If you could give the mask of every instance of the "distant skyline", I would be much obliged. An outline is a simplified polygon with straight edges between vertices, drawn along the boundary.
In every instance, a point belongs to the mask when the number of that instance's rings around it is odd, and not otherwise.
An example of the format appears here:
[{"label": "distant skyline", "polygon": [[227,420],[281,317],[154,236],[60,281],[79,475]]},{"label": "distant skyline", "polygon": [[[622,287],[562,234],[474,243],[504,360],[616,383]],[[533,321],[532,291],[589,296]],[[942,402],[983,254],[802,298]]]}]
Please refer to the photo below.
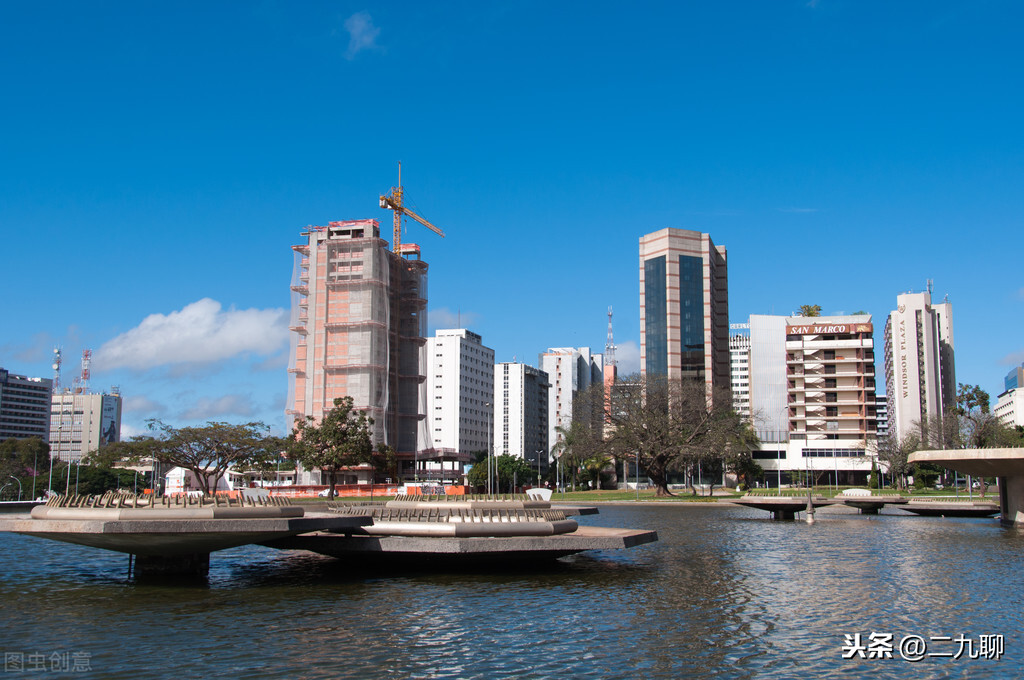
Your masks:
[{"label": "distant skyline", "polygon": [[730,321],[743,324],[750,314],[791,314],[803,304],[820,304],[824,316],[866,310],[874,317],[876,344],[898,294],[934,284],[934,298],[952,301],[957,380],[999,394],[1007,371],[1024,361],[1024,281],[1018,263],[1024,242],[1024,131],[1019,124],[1022,3],[1013,2],[850,2],[846,0],[715,3],[423,3],[274,2],[255,3],[8,3],[0,6],[0,67],[6,106],[0,107],[0,214],[4,251],[0,366],[17,373],[50,378],[53,346],[64,348],[63,382],[70,385],[84,348],[94,349],[91,387],[122,389],[125,435],[141,431],[152,416],[174,423],[263,420],[281,433],[285,421],[292,251],[306,225],[375,217],[390,241],[390,214],[376,200],[396,183],[400,160],[408,204],[447,233],[441,238],[412,221],[403,240],[418,243],[429,266],[429,328],[469,327],[503,360],[531,363],[548,347],[585,346],[603,352],[610,305],[622,374],[639,368],[639,237],[667,226],[706,232],[728,251]]}]

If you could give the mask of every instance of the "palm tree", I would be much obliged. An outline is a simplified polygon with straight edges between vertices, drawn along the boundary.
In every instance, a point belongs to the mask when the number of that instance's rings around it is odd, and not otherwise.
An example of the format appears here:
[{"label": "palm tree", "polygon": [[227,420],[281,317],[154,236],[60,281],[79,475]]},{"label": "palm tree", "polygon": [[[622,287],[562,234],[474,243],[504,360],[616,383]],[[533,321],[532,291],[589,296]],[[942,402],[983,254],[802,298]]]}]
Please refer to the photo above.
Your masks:
[{"label": "palm tree", "polygon": [[799,309],[802,316],[807,317],[817,317],[821,316],[822,309],[820,305],[801,305]]}]

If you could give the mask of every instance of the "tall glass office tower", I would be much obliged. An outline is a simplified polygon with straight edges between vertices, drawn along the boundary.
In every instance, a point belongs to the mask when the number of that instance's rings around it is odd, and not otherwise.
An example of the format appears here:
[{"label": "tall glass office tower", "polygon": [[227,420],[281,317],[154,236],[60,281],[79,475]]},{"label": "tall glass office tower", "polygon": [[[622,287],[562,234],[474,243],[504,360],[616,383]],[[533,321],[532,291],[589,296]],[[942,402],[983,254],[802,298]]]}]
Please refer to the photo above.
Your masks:
[{"label": "tall glass office tower", "polygon": [[728,301],[726,251],[725,246],[715,246],[709,234],[679,229],[667,228],[640,237],[641,368],[643,372],[678,379],[686,377],[702,380],[710,387],[729,389],[730,383]]}]

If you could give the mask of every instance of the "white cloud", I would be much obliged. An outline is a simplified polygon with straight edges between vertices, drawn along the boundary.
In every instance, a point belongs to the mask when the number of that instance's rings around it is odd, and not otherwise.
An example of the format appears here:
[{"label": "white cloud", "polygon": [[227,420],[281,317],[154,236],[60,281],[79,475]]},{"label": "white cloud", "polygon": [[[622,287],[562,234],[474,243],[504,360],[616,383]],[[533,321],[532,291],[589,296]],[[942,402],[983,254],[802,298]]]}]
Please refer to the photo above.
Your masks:
[{"label": "white cloud", "polygon": [[623,377],[640,371],[640,349],[638,344],[634,341],[627,341],[616,346],[615,356],[616,354],[617,372],[618,376]]},{"label": "white cloud", "polygon": [[182,413],[181,418],[185,420],[211,420],[221,416],[235,415],[248,417],[254,414],[254,408],[249,398],[243,395],[231,394],[214,399],[206,398],[199,398],[193,406]]},{"label": "white cloud", "polygon": [[365,10],[352,15],[345,21],[344,26],[350,37],[349,43],[346,53],[346,59],[351,60],[360,52],[366,49],[372,49],[376,47],[375,41],[381,30],[374,26],[371,15]]},{"label": "white cloud", "polygon": [[129,440],[132,437],[144,434],[149,434],[149,431],[144,429],[139,429],[126,422],[122,421],[120,429],[120,437],[121,441]]},{"label": "white cloud", "polygon": [[464,328],[468,329],[478,322],[479,318],[477,314],[470,312],[453,312],[447,308],[442,307],[437,309],[428,310],[428,326],[430,331],[441,329]]},{"label": "white cloud", "polygon": [[138,413],[150,415],[157,415],[166,412],[166,407],[160,403],[143,396],[127,396],[123,398],[123,411],[126,413]]},{"label": "white cloud", "polygon": [[779,211],[786,213],[795,213],[799,214],[810,213],[814,213],[820,210],[816,208],[796,207],[790,207],[788,208],[780,208]]},{"label": "white cloud", "polygon": [[1000,365],[1018,366],[1024,364],[1024,350],[1014,352],[1004,356],[999,361]]},{"label": "white cloud", "polygon": [[219,361],[245,353],[267,355],[278,351],[288,340],[287,314],[284,309],[256,309],[223,311],[220,303],[207,297],[169,314],[153,314],[145,318],[137,327],[106,342],[96,353],[94,359],[95,371],[122,368],[145,370],[160,366],[186,363],[199,364]]}]

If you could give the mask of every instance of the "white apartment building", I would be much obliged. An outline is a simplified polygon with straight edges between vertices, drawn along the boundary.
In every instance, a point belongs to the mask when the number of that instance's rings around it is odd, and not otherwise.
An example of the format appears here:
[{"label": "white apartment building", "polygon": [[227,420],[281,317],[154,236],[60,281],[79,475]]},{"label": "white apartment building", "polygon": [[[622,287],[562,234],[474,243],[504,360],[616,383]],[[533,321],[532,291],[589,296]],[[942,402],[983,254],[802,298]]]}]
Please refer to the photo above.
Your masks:
[{"label": "white apartment building", "polygon": [[889,314],[885,328],[885,377],[889,414],[889,433],[901,439],[912,433],[923,434],[923,428],[931,418],[940,416],[945,410],[954,406],[956,399],[952,305],[948,300],[933,305],[930,292],[901,294],[897,296],[897,309]]},{"label": "white apartment building", "polygon": [[[481,336],[466,329],[438,329],[433,337],[427,338],[426,351],[427,383],[425,404],[420,408],[427,418],[427,427],[417,447],[423,458],[466,463],[473,452],[488,450],[488,429],[493,418],[494,376],[494,350],[483,345]],[[424,469],[428,477],[437,463],[429,463]]]},{"label": "white apartment building", "polygon": [[547,441],[551,449],[561,438],[556,431],[557,426],[568,429],[573,419],[573,401],[577,394],[588,389],[591,385],[603,383],[603,356],[599,354],[591,354],[590,348],[551,348],[539,356],[540,369],[547,374],[550,385],[550,393],[548,399],[548,426]]},{"label": "white apartment building", "polygon": [[521,363],[503,362],[496,365],[494,371],[494,393],[495,415],[493,429],[494,446],[493,450],[494,456],[511,455],[522,458],[535,467],[539,466],[542,476],[546,474],[550,447],[548,443],[549,383],[548,376],[544,371]]},{"label": "white apartment building", "polygon": [[1012,388],[999,395],[996,403],[993,408],[993,414],[1004,424],[1011,427],[1024,426],[1024,388]]},{"label": "white apartment building", "polygon": [[84,456],[98,449],[101,445],[120,441],[120,433],[122,409],[122,396],[115,390],[110,394],[85,393],[68,391],[52,395],[49,440],[52,459],[68,462],[80,461]]},{"label": "white apartment building", "polygon": [[752,418],[750,398],[750,355],[751,345],[749,324],[730,324],[730,358],[731,390],[734,410],[745,418],[748,422],[752,422]]},{"label": "white apartment building", "polygon": [[889,432],[888,399],[886,394],[876,394],[875,402],[876,408],[876,418],[877,438],[880,439],[888,436]]}]

